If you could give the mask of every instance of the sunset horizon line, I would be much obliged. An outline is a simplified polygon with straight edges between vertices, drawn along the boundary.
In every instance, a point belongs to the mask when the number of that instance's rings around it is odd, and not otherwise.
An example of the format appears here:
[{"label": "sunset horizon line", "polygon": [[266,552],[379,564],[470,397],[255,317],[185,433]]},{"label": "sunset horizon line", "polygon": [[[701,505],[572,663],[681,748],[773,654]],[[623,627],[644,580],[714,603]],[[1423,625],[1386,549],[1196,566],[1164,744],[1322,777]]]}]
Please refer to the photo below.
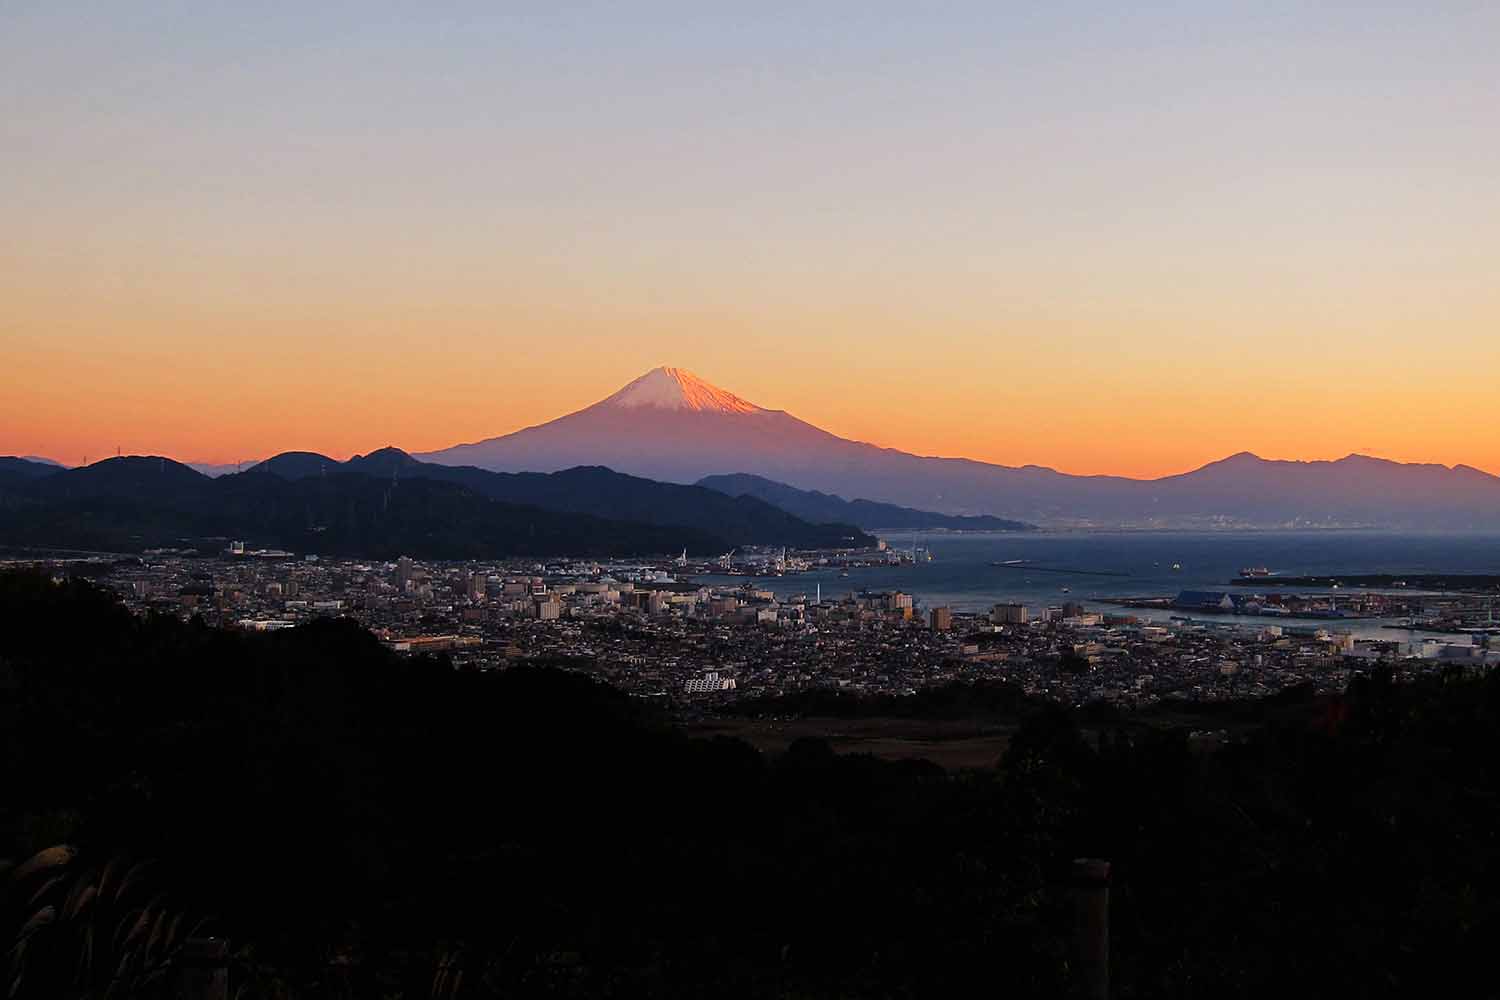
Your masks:
[{"label": "sunset horizon line", "polygon": [[[1500,478],[1500,473],[1471,463],[1461,462],[1449,464],[1437,461],[1405,460],[1357,450],[1333,457],[1292,458],[1268,456],[1252,448],[1243,448],[1220,457],[1202,460],[1187,468],[1158,474],[1126,474],[1103,472],[1075,471],[1052,465],[1033,463],[1013,465],[957,454],[927,454],[855,439],[847,439],[859,444],[901,452],[918,458],[974,462],[999,468],[1041,470],[1075,478],[1117,479],[1150,482],[1186,476],[1242,457],[1269,464],[1328,465],[1360,459],[1406,467],[1430,467],[1452,472],[1468,469],[1494,478]],[[89,467],[117,458],[164,458],[184,466],[222,468],[237,466],[244,471],[280,455],[301,453],[322,456],[341,464],[386,449],[394,449],[415,457],[457,446],[460,442],[428,449],[413,449],[391,441],[380,445],[354,450],[307,447],[281,448],[253,458],[221,460],[201,457],[185,457],[170,450],[123,450],[98,457],[90,454],[74,465],[36,450],[23,454],[19,451],[3,456],[56,465],[65,472]],[[519,427],[490,437],[503,437],[524,429]]]}]

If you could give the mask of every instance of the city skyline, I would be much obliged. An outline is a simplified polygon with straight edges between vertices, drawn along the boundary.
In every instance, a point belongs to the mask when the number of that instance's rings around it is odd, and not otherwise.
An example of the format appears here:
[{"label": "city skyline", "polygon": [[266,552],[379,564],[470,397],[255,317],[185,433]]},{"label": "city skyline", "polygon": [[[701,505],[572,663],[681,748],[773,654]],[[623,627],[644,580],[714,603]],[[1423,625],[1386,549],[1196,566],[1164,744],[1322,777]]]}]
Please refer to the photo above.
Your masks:
[{"label": "city skyline", "polygon": [[1181,472],[1243,450],[1282,459],[1328,459],[1355,453],[1500,471],[1500,440],[1475,421],[1499,365],[1500,135],[1491,127],[1500,71],[1487,49],[1500,28],[1496,8],[1328,10],[1276,4],[1188,11],[960,4],[937,15],[853,5],[727,13],[654,3],[625,11],[498,12],[462,3],[433,12],[335,6],[269,11],[18,4],[0,14],[0,211],[11,237],[0,250],[0,451],[78,461],[123,450],[226,463],[299,447],[343,457],[390,443],[418,452],[503,433],[588,405],[654,364],[675,364],[846,437],[924,454],[1142,478]]}]

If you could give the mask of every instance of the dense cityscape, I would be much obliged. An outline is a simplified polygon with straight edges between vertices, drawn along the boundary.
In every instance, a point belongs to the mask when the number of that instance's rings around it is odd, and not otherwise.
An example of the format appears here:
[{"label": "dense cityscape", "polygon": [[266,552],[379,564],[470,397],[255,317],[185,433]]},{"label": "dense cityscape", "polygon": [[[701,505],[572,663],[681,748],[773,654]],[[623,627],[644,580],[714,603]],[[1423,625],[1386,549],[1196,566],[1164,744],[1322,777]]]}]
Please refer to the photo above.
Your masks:
[{"label": "dense cityscape", "polygon": [[[895,563],[925,556],[882,546],[875,552],[745,554],[732,563],[688,564],[687,559],[604,563],[590,560],[465,562],[306,559],[236,546],[215,559],[161,552],[123,561],[52,564],[54,571],[95,573],[137,613],[166,613],[238,630],[276,630],[323,617],[349,617],[399,653],[442,653],[458,666],[489,670],[542,660],[595,674],[631,694],[663,701],[688,718],[728,702],[828,689],[855,695],[903,695],[950,682],[1006,680],[1032,696],[1074,706],[1103,701],[1128,709],[1172,701],[1205,702],[1262,697],[1305,684],[1322,693],[1344,690],[1353,674],[1378,662],[1404,680],[1454,666],[1482,669],[1500,663],[1500,630],[1486,625],[1494,601],[1483,597],[1378,593],[1298,595],[1187,591],[1170,598],[1118,599],[1119,608],[1064,600],[1048,607],[998,603],[986,614],[926,606],[921,595],[890,591],[826,592],[821,582],[810,592],[779,598],[763,581],[817,567]],[[1356,638],[1340,621],[1400,617],[1435,631],[1426,637]]]}]

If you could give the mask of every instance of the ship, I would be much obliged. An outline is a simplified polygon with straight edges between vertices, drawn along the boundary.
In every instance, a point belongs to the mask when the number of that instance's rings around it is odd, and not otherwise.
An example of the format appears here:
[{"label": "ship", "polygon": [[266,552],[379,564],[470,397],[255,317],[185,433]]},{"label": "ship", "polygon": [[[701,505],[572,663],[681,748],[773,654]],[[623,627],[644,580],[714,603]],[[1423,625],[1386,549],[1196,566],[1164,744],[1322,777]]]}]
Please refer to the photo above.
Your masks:
[{"label": "ship", "polygon": [[1269,577],[1273,575],[1273,572],[1265,566],[1244,567],[1238,571],[1240,579],[1256,579]]}]

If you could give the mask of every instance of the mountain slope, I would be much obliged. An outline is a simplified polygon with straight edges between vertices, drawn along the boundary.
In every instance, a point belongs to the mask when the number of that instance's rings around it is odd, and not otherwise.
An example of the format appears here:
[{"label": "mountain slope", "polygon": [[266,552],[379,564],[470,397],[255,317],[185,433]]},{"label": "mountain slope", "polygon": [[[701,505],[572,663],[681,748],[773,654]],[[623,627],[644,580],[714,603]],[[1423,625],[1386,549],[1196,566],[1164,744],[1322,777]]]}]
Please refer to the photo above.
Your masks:
[{"label": "mountain slope", "polygon": [[[690,390],[673,370],[659,367],[603,401],[547,423],[489,440],[416,456],[420,460],[449,465],[472,465],[494,471],[552,471],[582,465],[604,465],[629,474],[673,482],[695,482],[707,476],[743,471],[804,488],[950,513],[1020,514],[1024,510],[1044,519],[1077,517],[1078,478],[1032,467],[1017,469],[959,459],[925,458],[837,437],[787,413],[754,406],[693,407],[685,402]],[[1115,492],[1137,486],[1133,481],[1108,477],[1086,477],[1098,489]]]},{"label": "mountain slope", "polygon": [[761,408],[678,369],[659,368],[591,407],[510,434],[415,457],[433,463],[474,466],[493,471],[551,471],[594,464],[650,479],[689,483],[714,475],[744,472],[805,489],[951,514],[988,514],[1044,524],[1159,527],[1359,525],[1435,528],[1500,528],[1500,479],[1467,467],[1411,466],[1353,455],[1338,462],[1280,463],[1245,455],[1183,475],[1147,481],[1111,476],[1075,476],[1036,466],[1010,467],[957,458],[924,457],[837,437],[785,412]]},{"label": "mountain slope", "polygon": [[671,367],[659,367],[636,379],[603,401],[603,405],[624,409],[649,408],[748,415],[766,411],[727,391],[714,386],[684,369]]},{"label": "mountain slope", "polygon": [[0,500],[0,544],[134,552],[157,546],[212,545],[227,538],[242,538],[253,547],[283,548],[300,553],[386,558],[402,554],[431,558],[484,558],[551,555],[616,556],[677,552],[684,547],[701,552],[721,552],[731,544],[723,535],[688,527],[647,524],[496,501],[459,483],[419,477],[393,482],[347,470],[290,480],[261,469],[212,479],[166,459],[126,456],[4,489]]},{"label": "mountain slope", "polygon": [[0,456],[0,484],[17,484],[31,481],[55,474],[62,470],[61,466],[42,460],[9,456]]},{"label": "mountain slope", "polygon": [[1249,453],[1241,453],[1183,475],[1163,478],[1152,483],[1169,509],[1257,510],[1279,521],[1300,520],[1315,523],[1335,519],[1351,522],[1429,527],[1470,528],[1500,526],[1500,479],[1464,465],[1451,468],[1433,464],[1407,464],[1355,454],[1333,461],[1270,461]]},{"label": "mountain slope", "polygon": [[45,500],[57,502],[99,498],[122,499],[149,504],[186,504],[205,501],[212,482],[209,478],[178,462],[159,456],[125,456],[104,460],[85,466],[60,472],[35,480],[30,489],[32,495]]},{"label": "mountain slope", "polygon": [[[811,523],[757,497],[731,497],[704,487],[657,482],[595,466],[574,468],[548,474],[526,473],[502,474],[471,467],[451,467],[420,462],[398,449],[390,448],[350,459],[344,468],[380,479],[400,480],[420,477],[456,482],[494,500],[654,525],[688,527],[729,540],[729,547],[752,544],[815,548],[865,547],[876,541],[849,524]],[[280,456],[265,465],[276,468],[300,468],[310,463],[279,463]]]},{"label": "mountain slope", "polygon": [[223,477],[222,510],[250,532],[278,539],[278,545],[295,551],[388,558],[402,554],[421,554],[430,558],[481,558],[505,555],[564,555],[614,556],[671,552],[684,546],[709,552],[723,537],[686,527],[651,525],[495,501],[458,483],[418,478],[391,482],[355,472],[344,471],[290,481],[267,475]]},{"label": "mountain slope", "polygon": [[255,465],[249,470],[274,474],[284,479],[293,480],[314,476],[325,475],[331,471],[337,471],[341,464],[336,460],[321,454],[302,451],[291,451],[278,454]]},{"label": "mountain slope", "polygon": [[414,457],[444,465],[470,465],[494,471],[548,472],[585,465],[601,465],[649,479],[682,483],[693,482],[707,474],[735,471],[731,458],[744,454],[763,464],[778,455],[792,457],[813,447],[834,447],[841,440],[782,412],[762,409],[712,387],[678,369],[658,368],[594,406],[503,437]]},{"label": "mountain slope", "polygon": [[697,485],[733,496],[754,496],[806,520],[847,522],[866,530],[886,529],[907,531],[916,530],[1018,531],[1033,530],[1034,526],[1022,522],[988,516],[954,516],[861,499],[849,501],[837,496],[815,491],[808,491],[749,474],[704,477]]}]

